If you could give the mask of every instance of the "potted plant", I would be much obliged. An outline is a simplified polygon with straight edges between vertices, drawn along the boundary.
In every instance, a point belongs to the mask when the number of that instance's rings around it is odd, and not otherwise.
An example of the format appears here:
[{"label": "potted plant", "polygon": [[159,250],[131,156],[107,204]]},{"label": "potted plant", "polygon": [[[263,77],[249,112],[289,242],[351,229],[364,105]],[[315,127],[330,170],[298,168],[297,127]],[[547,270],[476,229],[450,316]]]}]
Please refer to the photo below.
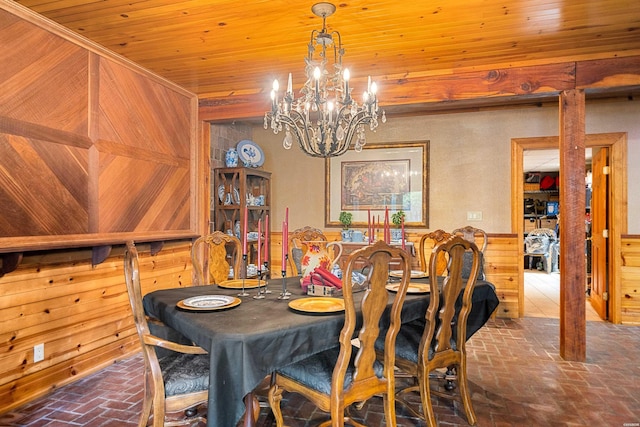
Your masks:
[{"label": "potted plant", "polygon": [[343,227],[341,232],[341,236],[343,241],[351,241],[351,234],[349,228],[352,222],[353,215],[349,212],[343,211],[339,215],[339,220]]},{"label": "potted plant", "polygon": [[399,241],[403,239],[401,226],[405,217],[405,213],[402,209],[392,214],[391,219],[392,223],[397,227],[391,230],[391,239],[395,241]]}]

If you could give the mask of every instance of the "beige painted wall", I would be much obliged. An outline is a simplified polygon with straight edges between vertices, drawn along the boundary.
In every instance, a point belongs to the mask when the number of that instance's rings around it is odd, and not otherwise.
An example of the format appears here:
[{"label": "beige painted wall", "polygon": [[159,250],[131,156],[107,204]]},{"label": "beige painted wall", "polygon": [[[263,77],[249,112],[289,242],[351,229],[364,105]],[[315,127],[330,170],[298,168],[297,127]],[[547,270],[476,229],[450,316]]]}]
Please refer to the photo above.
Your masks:
[{"label": "beige painted wall", "polygon": [[[430,140],[430,229],[442,228],[449,230],[468,223],[492,233],[511,233],[510,214],[510,151],[511,138],[558,135],[558,109],[553,105],[538,108],[533,107],[400,118],[389,116],[386,124],[381,124],[376,133],[367,132],[367,143]],[[306,225],[324,227],[324,160],[305,156],[296,145],[290,151],[282,148],[283,132],[277,135],[257,125],[253,131],[253,140],[262,147],[266,158],[264,168],[273,172],[272,190],[274,203],[272,207],[273,231],[280,231],[285,207],[289,207],[290,230]],[[628,186],[629,212],[629,234],[640,234],[640,222],[636,213],[640,207],[640,100],[615,102],[587,103],[586,129],[588,133],[617,132],[628,132],[629,178]],[[465,219],[468,210],[482,211],[484,220],[470,223]]]}]

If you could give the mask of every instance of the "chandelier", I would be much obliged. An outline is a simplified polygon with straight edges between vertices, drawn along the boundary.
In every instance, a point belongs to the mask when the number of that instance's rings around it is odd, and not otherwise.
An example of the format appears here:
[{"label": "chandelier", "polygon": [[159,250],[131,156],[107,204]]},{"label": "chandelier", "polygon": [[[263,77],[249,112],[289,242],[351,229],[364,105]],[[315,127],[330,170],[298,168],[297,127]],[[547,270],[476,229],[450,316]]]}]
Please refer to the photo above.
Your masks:
[{"label": "chandelier", "polygon": [[[355,136],[353,147],[356,152],[360,152],[366,143],[365,134],[365,125],[374,132],[378,125],[378,113],[377,86],[369,76],[367,87],[361,104],[351,97],[350,76],[349,70],[341,65],[344,52],[338,31],[327,32],[326,18],[334,13],[336,8],[332,3],[321,2],[312,6],[312,12],[323,19],[322,31],[313,30],[308,47],[308,55],[305,59],[305,72],[307,79],[300,91],[301,97],[294,99],[291,73],[289,73],[286,91],[281,99],[278,93],[280,84],[275,79],[271,93],[271,111],[265,112],[264,129],[271,128],[275,135],[284,130],[283,148],[289,149],[293,146],[293,137],[305,153],[314,157],[331,157],[343,155],[350,147]],[[386,115],[382,110],[381,121],[386,122]]]}]

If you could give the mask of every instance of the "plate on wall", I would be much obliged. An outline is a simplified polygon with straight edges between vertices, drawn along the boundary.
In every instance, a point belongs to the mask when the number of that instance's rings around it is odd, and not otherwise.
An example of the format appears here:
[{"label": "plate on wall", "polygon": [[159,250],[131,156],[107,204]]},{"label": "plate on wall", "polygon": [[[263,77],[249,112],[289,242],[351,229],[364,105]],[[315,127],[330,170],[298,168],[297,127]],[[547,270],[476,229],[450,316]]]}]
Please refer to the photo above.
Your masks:
[{"label": "plate on wall", "polygon": [[240,160],[246,165],[253,167],[258,167],[263,165],[265,157],[263,151],[257,144],[250,140],[241,140],[237,145],[237,150]]},{"label": "plate on wall", "polygon": [[182,300],[177,303],[178,307],[186,310],[199,311],[208,311],[228,309],[236,306],[240,304],[241,300],[236,297],[225,295],[202,295],[188,298]]}]

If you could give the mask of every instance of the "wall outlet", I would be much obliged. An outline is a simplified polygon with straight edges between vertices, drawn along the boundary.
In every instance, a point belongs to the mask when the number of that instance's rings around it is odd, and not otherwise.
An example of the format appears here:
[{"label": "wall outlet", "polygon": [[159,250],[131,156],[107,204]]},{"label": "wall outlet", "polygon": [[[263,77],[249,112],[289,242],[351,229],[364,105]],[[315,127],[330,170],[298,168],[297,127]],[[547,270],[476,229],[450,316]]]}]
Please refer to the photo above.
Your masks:
[{"label": "wall outlet", "polygon": [[483,218],[482,211],[468,211],[467,214],[467,220],[470,221],[482,221],[482,216]]},{"label": "wall outlet", "polygon": [[33,350],[34,352],[34,363],[40,362],[40,361],[44,360],[44,343],[40,343],[42,344],[35,345]]}]

